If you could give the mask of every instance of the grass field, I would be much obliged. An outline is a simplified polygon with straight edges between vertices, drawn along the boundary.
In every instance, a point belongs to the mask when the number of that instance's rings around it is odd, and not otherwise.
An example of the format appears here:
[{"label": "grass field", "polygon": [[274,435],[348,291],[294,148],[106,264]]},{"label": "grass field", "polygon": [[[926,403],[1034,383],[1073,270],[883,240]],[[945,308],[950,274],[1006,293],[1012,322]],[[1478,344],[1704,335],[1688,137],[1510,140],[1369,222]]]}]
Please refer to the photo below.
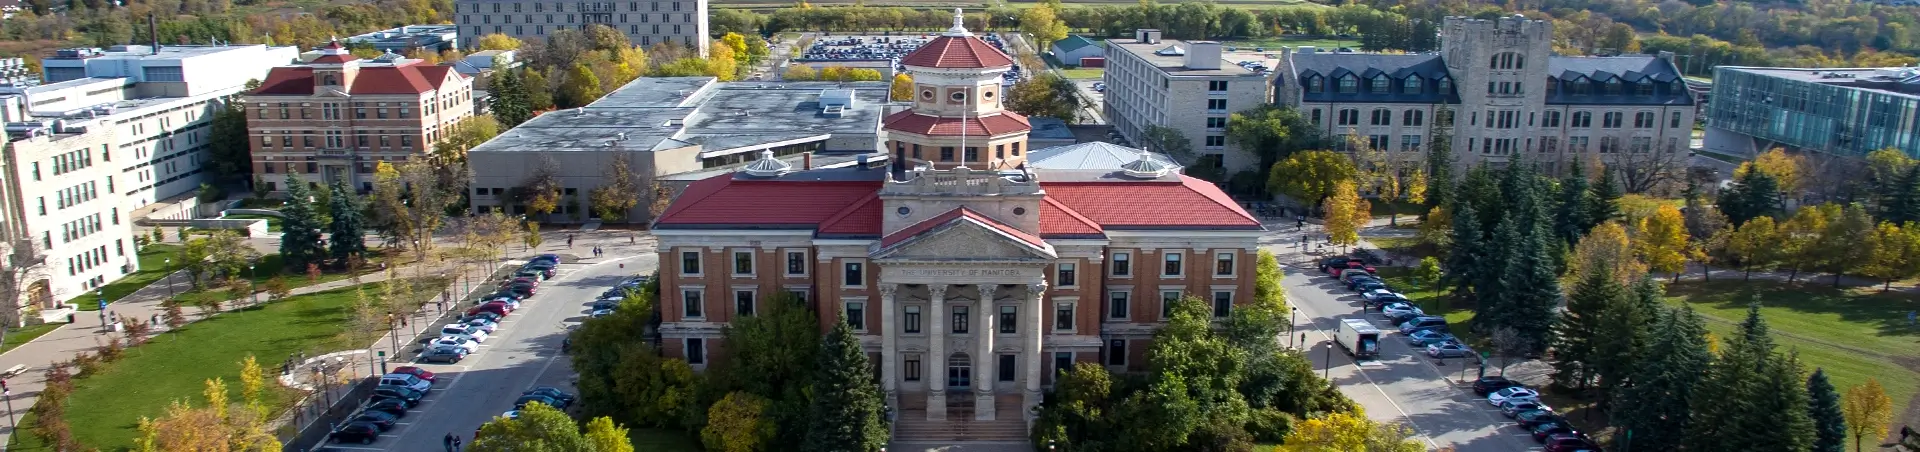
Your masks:
[{"label": "grass field", "polygon": [[68,304],[76,304],[80,310],[92,311],[97,309],[102,292],[110,304],[166,276],[172,269],[167,266],[166,259],[177,257],[181,246],[166,244],[151,244],[139,249],[138,254],[140,270],[104,286],[98,290],[77,296],[67,301]]},{"label": "grass field", "polygon": [[1762,302],[1762,313],[1774,333],[1774,340],[1782,352],[1797,351],[1808,370],[1822,367],[1840,390],[1863,383],[1867,378],[1878,378],[1895,404],[1896,424],[1920,422],[1910,404],[1920,389],[1920,329],[1906,325],[1905,314],[1920,308],[1920,301],[1907,294],[1881,294],[1872,289],[1836,289],[1820,284],[1788,285],[1783,282],[1726,280],[1710,282],[1687,281],[1669,287],[1669,302],[1689,305],[1709,320],[1708,327],[1718,336],[1727,337],[1745,317],[1748,303],[1756,297]]},{"label": "grass field", "polygon": [[[227,312],[153,338],[149,343],[128,350],[125,357],[106,365],[101,371],[76,381],[76,388],[67,405],[67,419],[76,438],[89,449],[124,450],[132,446],[139,417],[160,417],[170,402],[181,399],[204,405],[201,395],[205,380],[222,377],[229,385],[231,401],[242,400],[238,380],[241,360],[251,354],[269,369],[294,352],[305,352],[310,355],[360,347],[370,343],[379,333],[365,334],[349,330],[354,291],[350,287],[331,291],[292,297],[275,303]],[[9,451],[49,451],[34,435],[14,434]],[[275,413],[288,408],[296,394],[278,389],[270,392],[267,403]],[[416,285],[429,292],[437,292],[443,280],[427,279]],[[369,285],[368,290],[377,293],[381,284]]]},{"label": "grass field", "polygon": [[[276,275],[284,277],[290,290],[317,284],[347,279],[350,275],[344,272],[324,272],[317,278],[311,279],[303,272],[282,271],[285,266],[281,255],[276,253],[262,256],[256,267],[257,271],[242,270],[242,275],[253,282],[257,290],[265,290],[264,285]],[[225,299],[231,295],[226,289],[210,287],[180,293],[177,297],[181,302],[189,306],[197,305],[219,299]],[[372,274],[378,270],[363,270],[361,274]],[[212,283],[203,279],[203,284]]]},{"label": "grass field", "polygon": [[1100,68],[1077,68],[1075,69],[1060,69],[1059,72],[1064,76],[1070,79],[1102,79],[1104,74],[1104,69]]},{"label": "grass field", "polygon": [[53,323],[47,323],[45,324],[33,325],[8,331],[4,340],[4,344],[0,344],[0,354],[31,341],[56,329],[65,324]]}]

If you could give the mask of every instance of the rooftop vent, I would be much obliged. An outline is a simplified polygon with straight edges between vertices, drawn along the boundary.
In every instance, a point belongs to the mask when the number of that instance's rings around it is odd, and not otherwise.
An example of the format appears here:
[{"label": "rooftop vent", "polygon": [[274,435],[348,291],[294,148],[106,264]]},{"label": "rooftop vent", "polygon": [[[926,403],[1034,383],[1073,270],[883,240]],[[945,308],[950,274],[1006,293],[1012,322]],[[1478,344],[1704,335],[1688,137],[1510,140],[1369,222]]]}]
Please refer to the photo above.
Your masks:
[{"label": "rooftop vent", "polygon": [[1185,56],[1186,51],[1176,46],[1169,46],[1153,52],[1157,55],[1162,56]]},{"label": "rooftop vent", "polygon": [[755,177],[773,177],[781,175],[791,171],[791,165],[774,157],[773,151],[769,150],[763,150],[759,159],[747,165],[743,170],[747,175]]},{"label": "rooftop vent", "polygon": [[1150,151],[1142,150],[1139,159],[1121,165],[1122,171],[1126,176],[1143,179],[1157,179],[1165,176],[1173,170],[1173,166],[1154,158]]}]

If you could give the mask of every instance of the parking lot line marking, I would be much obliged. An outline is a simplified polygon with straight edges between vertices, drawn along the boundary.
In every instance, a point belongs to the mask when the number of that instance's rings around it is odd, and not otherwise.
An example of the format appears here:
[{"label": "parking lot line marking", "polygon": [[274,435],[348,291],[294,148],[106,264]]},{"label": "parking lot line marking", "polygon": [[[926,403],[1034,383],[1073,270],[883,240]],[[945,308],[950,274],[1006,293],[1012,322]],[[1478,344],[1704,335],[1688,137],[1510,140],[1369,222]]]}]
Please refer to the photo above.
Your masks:
[{"label": "parking lot line marking", "polygon": [[402,435],[392,434],[386,434],[384,433],[377,436],[382,437],[398,438],[403,436]]}]

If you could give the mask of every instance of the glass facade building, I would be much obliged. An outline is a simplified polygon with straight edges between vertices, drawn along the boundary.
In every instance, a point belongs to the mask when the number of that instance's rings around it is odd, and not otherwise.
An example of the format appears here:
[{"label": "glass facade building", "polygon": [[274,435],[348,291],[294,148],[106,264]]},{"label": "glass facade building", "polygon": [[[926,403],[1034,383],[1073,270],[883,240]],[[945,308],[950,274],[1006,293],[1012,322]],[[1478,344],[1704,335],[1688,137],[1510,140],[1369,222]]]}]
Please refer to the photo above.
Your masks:
[{"label": "glass facade building", "polygon": [[1751,153],[1777,147],[1861,158],[1873,150],[1892,147],[1902,150],[1910,156],[1920,157],[1920,102],[1920,68],[1856,69],[1815,69],[1722,67],[1716,69],[1707,109],[1708,125],[1706,148]]}]

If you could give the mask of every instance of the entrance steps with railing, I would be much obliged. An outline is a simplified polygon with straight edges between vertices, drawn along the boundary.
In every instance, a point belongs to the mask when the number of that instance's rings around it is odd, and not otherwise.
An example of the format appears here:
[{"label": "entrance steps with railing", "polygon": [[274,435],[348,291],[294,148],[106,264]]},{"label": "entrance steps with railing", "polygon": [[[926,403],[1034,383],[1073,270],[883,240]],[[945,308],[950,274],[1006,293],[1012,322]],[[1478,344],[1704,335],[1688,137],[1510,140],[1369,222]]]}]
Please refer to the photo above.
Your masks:
[{"label": "entrance steps with railing", "polygon": [[[1020,394],[1000,394],[995,397],[995,420],[987,421],[975,420],[974,399],[968,393],[955,393],[948,396],[947,419],[938,421],[928,420],[923,394],[912,396],[903,395],[902,410],[896,418],[893,441],[899,443],[949,444],[974,442],[987,443],[1009,443],[1026,444],[1029,436]],[[910,403],[905,401],[915,397],[919,398],[921,403]]]}]

